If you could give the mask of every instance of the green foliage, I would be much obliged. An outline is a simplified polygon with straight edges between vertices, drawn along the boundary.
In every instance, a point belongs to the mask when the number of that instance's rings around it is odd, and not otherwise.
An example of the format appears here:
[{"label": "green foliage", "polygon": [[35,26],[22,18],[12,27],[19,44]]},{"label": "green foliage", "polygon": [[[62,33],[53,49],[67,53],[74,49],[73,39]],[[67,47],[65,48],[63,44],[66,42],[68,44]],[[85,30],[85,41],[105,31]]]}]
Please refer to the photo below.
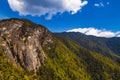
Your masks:
[{"label": "green foliage", "polygon": [[0,80],[31,80],[38,79],[38,78],[35,74],[30,72],[26,70],[22,70],[21,67],[13,65],[13,63],[9,61],[8,60],[4,55],[2,51],[0,49]]},{"label": "green foliage", "polygon": [[56,40],[52,43],[44,47],[44,50],[47,56],[47,58],[45,61],[44,65],[41,66],[37,72],[37,75],[34,74],[34,72],[30,72],[26,70],[21,69],[21,67],[13,65],[13,63],[8,60],[4,55],[2,51],[0,51],[0,80],[37,80],[119,80],[120,78],[120,66],[114,61],[109,58],[97,53],[93,52],[81,47],[73,42],[64,38],[59,39],[61,40]]},{"label": "green foliage", "polygon": [[[117,63],[106,57],[105,57],[102,55],[95,53],[90,53],[95,57],[93,58],[95,58],[103,63],[103,66],[102,64],[104,71],[104,76],[105,74],[107,79],[119,80],[120,78],[120,67]],[[95,55],[93,55],[93,54],[94,54]]]},{"label": "green foliage", "polygon": [[[81,59],[78,57],[70,50],[61,42],[59,41],[55,41],[57,42],[48,46],[52,48],[51,49],[50,51],[47,46],[46,48],[45,46],[44,50],[48,56],[48,59],[47,59],[44,67],[41,67],[39,71],[38,72],[38,76],[39,74],[42,79],[43,80],[80,80],[78,79],[85,80],[91,80],[91,79],[90,75],[86,72],[84,68],[85,67],[82,63],[81,65]],[[45,77],[46,76],[48,77]]]},{"label": "green foliage", "polygon": [[94,58],[90,53],[91,52],[87,50],[83,48],[82,48],[79,46],[68,40],[66,41],[67,40],[63,40],[64,43],[68,45],[66,46],[71,50],[81,59],[81,63],[85,65],[86,73],[87,71],[90,75],[92,79],[93,80],[105,80],[104,77],[103,72],[102,63]]},{"label": "green foliage", "polygon": [[93,51],[101,54],[108,57],[109,58],[110,58],[120,64],[120,56],[119,58],[120,52],[120,38],[107,38],[99,37],[91,36],[87,36],[81,33],[76,33],[73,32],[69,33],[61,33],[56,35],[66,37],[69,39],[83,47],[89,50],[92,50]]},{"label": "green foliage", "polygon": [[86,71],[87,72],[89,73],[92,79],[93,80],[111,80],[111,79],[115,80],[119,80],[120,78],[120,68],[119,64],[109,58],[97,53],[93,52],[90,51],[77,45],[71,41],[67,39],[63,38],[60,37],[61,41],[64,42],[65,46],[66,45],[68,49],[72,51],[75,55],[79,57],[80,60],[81,58],[81,64],[83,64]]},{"label": "green foliage", "polygon": [[120,80],[120,68],[119,64],[112,60],[111,58],[103,56],[103,55],[91,51],[81,47],[73,42],[67,39],[61,37],[57,37],[57,39],[55,39],[53,43],[49,44],[44,47],[44,51],[47,57],[44,64],[41,66],[37,72],[37,76],[34,72],[26,70],[20,69],[22,68],[17,65],[13,65],[13,63],[5,57],[2,51],[0,49],[0,80]]},{"label": "green foliage", "polygon": [[47,58],[45,65],[39,69],[38,74],[39,75],[40,75],[41,80],[113,80],[119,80],[120,78],[120,66],[115,62],[109,58],[97,53],[93,52],[90,51],[77,45],[71,41],[64,38],[59,37],[61,41],[56,41],[56,42],[45,47],[44,50],[48,56],[48,60]]}]

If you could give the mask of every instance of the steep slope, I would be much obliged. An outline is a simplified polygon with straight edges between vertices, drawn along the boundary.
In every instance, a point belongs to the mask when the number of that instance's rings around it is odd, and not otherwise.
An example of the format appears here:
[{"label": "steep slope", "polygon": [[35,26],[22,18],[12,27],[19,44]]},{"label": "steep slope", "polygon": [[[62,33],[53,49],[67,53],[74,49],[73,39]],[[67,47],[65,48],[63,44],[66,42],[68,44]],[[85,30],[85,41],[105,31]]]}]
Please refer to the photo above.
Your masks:
[{"label": "steep slope", "polygon": [[[0,22],[0,32],[1,36],[0,41],[0,49],[1,47],[0,54],[0,80],[16,79],[21,80],[35,80],[33,79],[42,80],[113,80],[119,80],[120,78],[120,66],[114,61],[109,58],[95,52],[93,52],[82,47],[78,45],[72,41],[60,36],[50,33],[47,29],[40,25],[35,24],[27,20],[19,19],[8,19],[10,20],[5,20]],[[22,49],[23,45],[25,47]],[[8,34],[6,34],[6,30]]]},{"label": "steep slope", "polygon": [[113,38],[108,39],[108,41],[106,43],[107,47],[114,53],[120,56],[120,38],[115,37]]},{"label": "steep slope", "polygon": [[1,21],[0,24],[0,35],[1,33],[0,40],[0,46],[4,52],[7,57],[8,58],[14,62],[15,64],[19,64],[21,67],[26,68],[29,70],[36,70],[43,64],[46,57],[42,48],[44,46],[48,43],[52,42],[52,39],[49,31],[43,27],[39,25],[33,23],[27,20],[21,19],[23,20],[15,19],[8,19],[10,20]]},{"label": "steep slope", "polygon": [[109,58],[95,52],[93,52],[81,47],[73,42],[69,40],[68,39],[57,35],[57,38],[63,42],[70,51],[74,53],[78,58],[79,56],[80,61],[81,59],[81,64],[84,64],[86,72],[88,72],[92,79],[93,80],[111,80],[111,79],[115,80],[119,80],[120,78],[120,66],[114,61]]},{"label": "steep slope", "polygon": [[33,74],[35,73],[31,71],[30,73],[28,70],[24,70],[19,66],[16,67],[13,63],[14,62],[9,61],[4,54],[4,52],[2,52],[1,48],[0,51],[0,80],[30,80],[39,79],[36,74]]},{"label": "steep slope", "polygon": [[64,32],[65,33],[58,33],[58,35],[66,37],[78,44],[83,47],[89,50],[96,51],[94,52],[100,53],[105,56],[109,57],[114,60],[118,62],[119,64],[120,60],[120,56],[119,58],[120,52],[120,38],[106,38],[102,37],[88,36],[81,33],[73,32],[68,33]]}]

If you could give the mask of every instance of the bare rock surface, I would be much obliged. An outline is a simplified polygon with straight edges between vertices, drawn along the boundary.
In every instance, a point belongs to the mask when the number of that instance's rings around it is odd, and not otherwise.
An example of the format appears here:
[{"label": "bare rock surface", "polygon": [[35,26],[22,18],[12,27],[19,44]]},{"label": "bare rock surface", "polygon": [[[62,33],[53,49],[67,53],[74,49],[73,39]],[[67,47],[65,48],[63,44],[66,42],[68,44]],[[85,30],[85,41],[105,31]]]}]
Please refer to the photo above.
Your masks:
[{"label": "bare rock surface", "polygon": [[8,59],[9,58],[12,62],[13,60],[14,64],[19,64],[20,66],[29,70],[33,70],[36,71],[40,66],[44,64],[45,59],[47,58],[44,52],[42,47],[49,43],[52,43],[52,38],[51,34],[47,29],[40,25],[35,24],[27,20],[23,19],[10,19],[6,20],[0,21],[0,46],[4,52]]}]

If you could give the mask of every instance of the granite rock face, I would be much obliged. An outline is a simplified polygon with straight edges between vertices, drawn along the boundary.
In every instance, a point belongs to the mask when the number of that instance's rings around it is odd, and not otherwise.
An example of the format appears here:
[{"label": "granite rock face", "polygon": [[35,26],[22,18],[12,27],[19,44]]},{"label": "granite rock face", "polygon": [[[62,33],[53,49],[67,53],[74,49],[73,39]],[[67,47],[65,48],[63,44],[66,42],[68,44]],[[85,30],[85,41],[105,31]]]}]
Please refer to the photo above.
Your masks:
[{"label": "granite rock face", "polygon": [[0,21],[0,46],[4,52],[7,58],[14,62],[14,64],[18,64],[23,68],[25,68],[29,70],[33,70],[36,71],[40,66],[44,64],[45,59],[47,58],[43,50],[43,47],[47,45],[46,44],[52,43],[52,38],[51,34],[47,29],[40,25],[35,24],[29,21],[21,19],[10,19],[6,20]]}]

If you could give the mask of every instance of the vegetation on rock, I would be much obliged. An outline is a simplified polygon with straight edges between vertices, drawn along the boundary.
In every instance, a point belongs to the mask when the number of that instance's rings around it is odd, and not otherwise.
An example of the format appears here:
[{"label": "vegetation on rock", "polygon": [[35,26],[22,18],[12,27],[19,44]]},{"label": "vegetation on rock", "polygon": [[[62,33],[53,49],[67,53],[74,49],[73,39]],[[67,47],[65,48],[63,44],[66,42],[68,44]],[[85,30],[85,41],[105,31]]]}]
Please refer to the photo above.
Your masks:
[{"label": "vegetation on rock", "polygon": [[[21,19],[9,19],[11,20],[7,20],[7,24],[6,20],[2,21],[0,21],[0,33],[2,34],[0,37],[0,80],[119,80],[120,78],[120,72],[119,55],[114,54],[115,51],[116,53],[116,49],[113,49],[112,45],[116,46],[112,43],[113,44],[107,44],[103,41],[104,39],[103,37],[101,42],[97,40],[101,40],[97,38],[90,40],[85,40],[90,38],[85,38],[78,40],[81,37],[77,38],[74,38],[75,35],[73,33],[72,35],[74,39],[72,39],[70,35],[62,34],[62,37],[61,34],[58,35],[50,33],[47,29],[42,26],[32,23],[32,22],[25,19],[19,20]],[[3,25],[6,26],[7,31],[11,31],[8,27],[13,28],[19,31],[17,31],[13,34],[14,30],[12,29],[12,32],[9,32],[9,36],[5,33]],[[15,28],[19,26],[23,28],[17,29]],[[118,50],[119,47],[119,43],[115,48],[117,47]],[[110,45],[109,48],[105,45]],[[16,37],[15,40],[11,38]],[[22,25],[18,23],[23,23],[23,25]],[[99,43],[103,43],[100,46]],[[25,47],[21,46],[25,44]],[[13,41],[15,41],[16,39],[17,43]],[[39,30],[38,32],[35,30]],[[82,41],[83,43],[79,42]],[[30,68],[27,67],[30,66]]]}]

